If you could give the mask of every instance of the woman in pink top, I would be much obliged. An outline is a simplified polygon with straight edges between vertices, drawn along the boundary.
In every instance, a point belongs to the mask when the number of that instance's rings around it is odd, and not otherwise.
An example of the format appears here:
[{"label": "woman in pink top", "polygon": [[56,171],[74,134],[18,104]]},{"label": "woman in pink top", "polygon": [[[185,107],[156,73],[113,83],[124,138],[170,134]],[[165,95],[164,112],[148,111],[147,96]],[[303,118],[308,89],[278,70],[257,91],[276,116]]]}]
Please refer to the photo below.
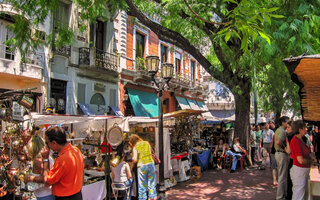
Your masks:
[{"label": "woman in pink top", "polygon": [[293,165],[290,171],[290,175],[293,183],[293,193],[292,200],[301,200],[306,199],[307,195],[308,184],[307,183],[309,175],[310,167],[311,163],[313,162],[315,158],[311,158],[310,154],[311,152],[309,148],[305,143],[303,139],[307,132],[307,128],[305,123],[301,119],[293,122],[293,130],[295,134],[291,141],[290,146],[291,153],[290,156],[293,160]]}]

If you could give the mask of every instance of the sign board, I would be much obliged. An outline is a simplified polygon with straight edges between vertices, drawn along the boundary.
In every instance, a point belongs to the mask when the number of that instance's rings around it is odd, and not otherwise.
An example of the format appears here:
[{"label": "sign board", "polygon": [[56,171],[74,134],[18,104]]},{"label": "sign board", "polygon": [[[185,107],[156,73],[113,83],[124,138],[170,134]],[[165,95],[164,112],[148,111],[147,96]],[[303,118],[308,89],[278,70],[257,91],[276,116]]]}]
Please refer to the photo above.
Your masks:
[{"label": "sign board", "polygon": [[101,92],[105,92],[105,88],[106,86],[104,84],[100,83],[95,83],[94,86],[94,90],[97,91]]},{"label": "sign board", "polygon": [[23,121],[24,120],[23,115],[24,111],[24,107],[16,102],[16,101],[13,102],[12,111],[12,116],[13,120]]}]

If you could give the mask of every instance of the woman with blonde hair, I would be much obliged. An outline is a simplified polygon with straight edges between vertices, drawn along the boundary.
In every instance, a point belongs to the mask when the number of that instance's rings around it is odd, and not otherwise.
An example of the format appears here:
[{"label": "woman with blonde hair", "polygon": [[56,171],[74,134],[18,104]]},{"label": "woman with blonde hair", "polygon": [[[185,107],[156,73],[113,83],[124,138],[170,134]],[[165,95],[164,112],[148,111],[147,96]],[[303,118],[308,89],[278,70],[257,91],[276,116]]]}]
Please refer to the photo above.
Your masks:
[{"label": "woman with blonde hair", "polygon": [[[46,173],[53,161],[50,159],[44,159],[42,158],[42,154],[47,154],[49,150],[45,147],[45,143],[43,139],[39,136],[34,134],[26,146],[26,152],[28,157],[31,161],[31,165],[32,169],[30,175],[37,176],[41,176],[45,173]],[[28,182],[30,181],[28,177],[26,177],[25,180],[27,183],[28,181],[27,186],[29,190],[34,191],[35,195],[37,198],[37,200],[53,200],[54,198],[50,187],[47,187],[42,183]]]},{"label": "woman with blonde hair", "polygon": [[[152,157],[152,148],[149,142],[142,140],[138,135],[134,134],[130,137],[129,143],[133,148],[133,161],[137,163],[138,185],[139,200],[144,200],[148,198],[149,196],[149,199],[156,199],[157,195],[156,190],[156,175],[155,164]],[[147,190],[148,192],[148,197],[147,194]]]}]

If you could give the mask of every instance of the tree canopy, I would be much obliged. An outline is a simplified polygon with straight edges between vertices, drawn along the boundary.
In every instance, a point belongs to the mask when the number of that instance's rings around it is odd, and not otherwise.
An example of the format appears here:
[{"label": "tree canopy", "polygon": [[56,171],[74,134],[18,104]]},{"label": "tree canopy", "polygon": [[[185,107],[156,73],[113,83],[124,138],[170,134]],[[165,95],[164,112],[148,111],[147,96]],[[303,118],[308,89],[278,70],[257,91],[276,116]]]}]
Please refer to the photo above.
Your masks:
[{"label": "tree canopy", "polygon": [[[312,28],[318,26],[318,18],[315,11],[317,2],[312,4],[307,0],[303,2],[296,0],[292,1],[280,0],[273,1],[265,0],[258,1],[250,0],[147,0],[73,0],[80,10],[80,20],[91,21],[99,17],[108,19],[117,9],[122,9],[148,27],[162,40],[170,43],[188,52],[216,79],[224,83],[232,92],[235,96],[236,106],[236,113],[235,134],[241,137],[241,142],[244,143],[248,135],[249,127],[250,101],[250,93],[252,85],[253,67],[257,66],[260,72],[267,77],[260,84],[267,85],[273,82],[271,78],[278,78],[272,75],[272,71],[279,73],[285,73],[281,62],[282,58],[293,53],[303,52],[307,49],[317,49],[313,45],[305,46],[305,42],[311,40],[309,35],[317,30]],[[16,24],[11,26],[18,32],[20,21],[24,22],[24,30],[44,23],[46,18],[57,8],[59,0],[6,0],[13,4],[16,9],[20,10],[22,16],[31,16],[26,21],[24,17],[17,17]],[[59,27],[50,36],[47,44],[62,44],[72,42],[72,30],[68,27]],[[23,41],[33,47],[40,45],[28,37],[20,37],[26,33],[21,32],[11,43],[21,48]],[[312,7],[315,15],[308,16],[307,11],[310,7],[309,2]],[[288,77],[277,86],[285,86]],[[293,50],[297,41],[300,48]],[[289,90],[273,96],[279,97]],[[305,32],[300,36],[301,26]],[[286,49],[287,38],[289,48]],[[272,97],[270,101],[277,99]],[[304,22],[307,17],[308,23]],[[305,15],[299,16],[302,12]]]},{"label": "tree canopy", "polygon": [[279,117],[283,109],[292,111],[298,115],[300,112],[300,102],[298,94],[298,86],[291,81],[290,76],[285,66],[282,62],[282,59],[287,57],[300,55],[307,52],[311,54],[316,54],[319,50],[319,33],[317,30],[320,24],[319,9],[319,1],[302,1],[294,0],[289,3],[284,3],[280,1],[275,3],[275,5],[281,8],[275,12],[285,16],[284,18],[274,18],[271,20],[271,24],[265,27],[265,31],[271,36],[271,44],[267,45],[265,41],[261,40],[256,51],[254,57],[258,60],[257,65],[258,70],[259,94],[261,106],[266,111],[273,111]]}]

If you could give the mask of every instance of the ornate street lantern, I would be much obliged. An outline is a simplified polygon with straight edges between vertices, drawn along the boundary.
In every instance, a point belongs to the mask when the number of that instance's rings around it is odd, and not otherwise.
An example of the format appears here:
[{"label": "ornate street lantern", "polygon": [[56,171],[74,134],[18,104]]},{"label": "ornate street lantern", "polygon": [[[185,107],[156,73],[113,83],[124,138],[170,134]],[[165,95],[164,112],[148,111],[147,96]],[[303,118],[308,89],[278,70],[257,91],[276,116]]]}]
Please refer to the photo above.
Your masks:
[{"label": "ornate street lantern", "polygon": [[157,72],[158,72],[159,68],[159,64],[160,60],[159,57],[155,56],[148,56],[146,57],[146,61],[145,63],[148,71],[151,76],[154,77]]},{"label": "ornate street lantern", "polygon": [[173,72],[174,68],[173,64],[169,63],[163,63],[162,66],[161,70],[162,78],[169,80],[173,77]]}]

